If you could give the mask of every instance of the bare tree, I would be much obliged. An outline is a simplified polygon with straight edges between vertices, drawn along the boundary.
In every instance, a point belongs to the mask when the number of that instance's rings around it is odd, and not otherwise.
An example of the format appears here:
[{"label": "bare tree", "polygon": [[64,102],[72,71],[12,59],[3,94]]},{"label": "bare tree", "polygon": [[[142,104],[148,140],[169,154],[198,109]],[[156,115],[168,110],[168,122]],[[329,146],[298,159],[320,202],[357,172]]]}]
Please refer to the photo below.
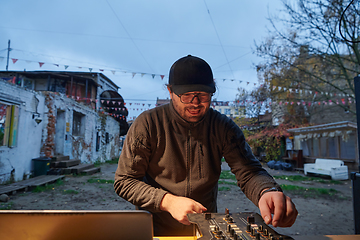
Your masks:
[{"label": "bare tree", "polygon": [[[359,27],[360,29],[359,1],[341,0],[305,0],[289,1],[283,0],[284,10],[275,17],[268,18],[274,27],[268,38],[260,44],[255,43],[257,54],[265,60],[256,66],[262,81],[269,84],[273,101],[287,103],[286,107],[293,106],[295,113],[301,114],[303,120],[308,119],[314,114],[319,114],[323,111],[333,108],[341,108],[351,114],[355,115],[354,99],[354,77],[360,74]],[[279,111],[272,111],[282,113],[286,112],[283,105],[278,104]],[[282,24],[281,30],[277,27]]]}]

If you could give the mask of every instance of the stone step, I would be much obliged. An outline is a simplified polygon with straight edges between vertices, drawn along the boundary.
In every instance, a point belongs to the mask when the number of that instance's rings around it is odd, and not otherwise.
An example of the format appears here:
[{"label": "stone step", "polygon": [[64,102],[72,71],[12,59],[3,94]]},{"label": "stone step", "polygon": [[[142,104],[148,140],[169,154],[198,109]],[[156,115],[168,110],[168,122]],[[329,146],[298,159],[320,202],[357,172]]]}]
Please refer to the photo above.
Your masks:
[{"label": "stone step", "polygon": [[52,161],[57,161],[68,160],[71,158],[68,156],[60,155],[56,155],[52,157]]},{"label": "stone step", "polygon": [[66,168],[64,168],[64,169],[66,173],[64,174],[69,174],[73,173],[74,174],[80,174],[81,172],[81,171],[92,168],[95,166],[92,164],[80,164],[78,165]]},{"label": "stone step", "polygon": [[58,168],[66,168],[78,165],[81,163],[81,160],[75,159],[69,159],[71,160],[66,160],[51,162],[51,167]]},{"label": "stone step", "polygon": [[95,168],[91,168],[83,170],[79,173],[83,174],[90,175],[101,171],[101,168],[99,167],[93,167]]}]

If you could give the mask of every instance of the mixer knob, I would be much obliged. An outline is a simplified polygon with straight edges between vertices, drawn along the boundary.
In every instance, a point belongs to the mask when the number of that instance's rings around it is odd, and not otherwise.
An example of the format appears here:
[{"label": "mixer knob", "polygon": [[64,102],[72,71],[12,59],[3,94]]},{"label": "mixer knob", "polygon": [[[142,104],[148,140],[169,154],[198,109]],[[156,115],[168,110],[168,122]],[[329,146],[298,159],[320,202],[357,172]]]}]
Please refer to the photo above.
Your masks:
[{"label": "mixer knob", "polygon": [[223,239],[222,231],[219,231],[215,232],[215,237],[218,239]]},{"label": "mixer knob", "polygon": [[246,232],[251,232],[251,225],[249,224],[247,224],[246,228]]},{"label": "mixer knob", "polygon": [[256,233],[255,235],[255,239],[258,240],[260,240],[260,233]]},{"label": "mixer knob", "polygon": [[234,229],[230,229],[230,236],[234,237],[235,235],[235,230]]},{"label": "mixer knob", "polygon": [[233,223],[234,221],[232,217],[229,217],[228,221],[229,223]]},{"label": "mixer knob", "polygon": [[279,240],[283,240],[283,236],[279,236]]},{"label": "mixer knob", "polygon": [[263,235],[266,236],[268,235],[268,229],[266,228],[265,227]]},{"label": "mixer knob", "polygon": [[205,220],[210,220],[211,218],[211,213],[205,213]]},{"label": "mixer knob", "polygon": [[254,216],[248,216],[247,218],[247,222],[251,224],[255,223],[255,219]]},{"label": "mixer knob", "polygon": [[263,225],[259,225],[258,227],[259,231],[258,229],[259,232],[263,232]]},{"label": "mixer knob", "polygon": [[216,225],[211,225],[209,226],[210,230],[210,231],[215,232],[219,231],[219,227]]},{"label": "mixer knob", "polygon": [[227,232],[230,232],[231,230],[231,226],[229,225],[227,225]]},{"label": "mixer knob", "polygon": [[251,231],[251,236],[255,236],[256,234],[257,233],[255,228],[252,228]]}]

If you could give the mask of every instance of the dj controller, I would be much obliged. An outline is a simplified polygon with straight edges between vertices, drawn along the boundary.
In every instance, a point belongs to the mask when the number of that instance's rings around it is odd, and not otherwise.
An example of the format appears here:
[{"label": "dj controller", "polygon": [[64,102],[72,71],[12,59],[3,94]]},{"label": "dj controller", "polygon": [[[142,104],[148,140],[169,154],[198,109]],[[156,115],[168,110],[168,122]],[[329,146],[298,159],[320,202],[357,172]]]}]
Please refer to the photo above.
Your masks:
[{"label": "dj controller", "polygon": [[279,234],[265,223],[259,214],[252,212],[242,212],[230,214],[228,209],[225,209],[225,214],[215,213],[188,214],[189,221],[197,225],[197,239],[206,240],[293,240],[293,238],[291,237]]}]

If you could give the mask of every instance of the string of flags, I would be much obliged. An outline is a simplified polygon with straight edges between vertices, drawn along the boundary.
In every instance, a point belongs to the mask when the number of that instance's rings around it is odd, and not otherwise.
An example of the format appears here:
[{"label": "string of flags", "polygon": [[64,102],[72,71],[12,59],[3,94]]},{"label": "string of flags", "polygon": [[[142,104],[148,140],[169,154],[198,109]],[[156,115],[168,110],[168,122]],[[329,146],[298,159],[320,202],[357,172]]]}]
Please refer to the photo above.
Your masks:
[{"label": "string of flags", "polygon": [[[29,60],[25,60],[16,58],[11,58],[11,60],[14,64],[18,62],[19,61],[24,61],[27,63],[38,63],[39,67],[42,68],[45,64],[57,67],[62,67],[66,70],[70,67],[75,68],[81,70],[87,70],[90,72],[97,71],[102,72],[106,72],[104,71],[110,72],[114,75],[118,73],[131,74],[132,78],[133,78],[138,75],[142,77],[146,75],[150,76],[154,79],[156,77],[160,77],[161,80],[165,80],[163,79],[168,76],[164,74],[157,74],[151,73],[137,72],[129,71],[118,69],[111,69],[97,68],[95,69],[91,67],[87,67],[77,66],[58,64],[54,63],[50,63],[42,61],[43,62]],[[259,84],[257,83],[252,83],[254,82],[240,80],[223,78],[214,78],[214,80],[221,81],[219,80],[226,81],[238,81],[239,83],[243,83],[243,82],[249,85],[257,86]],[[0,63],[5,57],[0,56]]]},{"label": "string of flags", "polygon": [[[346,105],[356,103],[356,101],[350,97],[346,99],[345,98],[337,99],[332,99],[320,101],[287,101],[269,102],[265,102],[266,106],[277,105],[281,106],[282,105],[301,105],[305,106],[324,105],[334,105],[332,104],[341,105],[339,104]],[[264,104],[264,101],[259,101],[261,102],[255,101],[249,101],[245,100],[247,101],[242,101],[241,104],[243,105],[254,104],[252,105],[260,104]]]},{"label": "string of flags", "polygon": [[281,91],[293,93],[297,93],[301,96],[306,95],[321,95],[333,97],[350,97],[354,98],[354,94],[336,93],[332,93],[324,91],[318,91],[302,89],[294,88],[289,88],[278,86],[273,86],[272,89],[274,91],[276,90]]}]

